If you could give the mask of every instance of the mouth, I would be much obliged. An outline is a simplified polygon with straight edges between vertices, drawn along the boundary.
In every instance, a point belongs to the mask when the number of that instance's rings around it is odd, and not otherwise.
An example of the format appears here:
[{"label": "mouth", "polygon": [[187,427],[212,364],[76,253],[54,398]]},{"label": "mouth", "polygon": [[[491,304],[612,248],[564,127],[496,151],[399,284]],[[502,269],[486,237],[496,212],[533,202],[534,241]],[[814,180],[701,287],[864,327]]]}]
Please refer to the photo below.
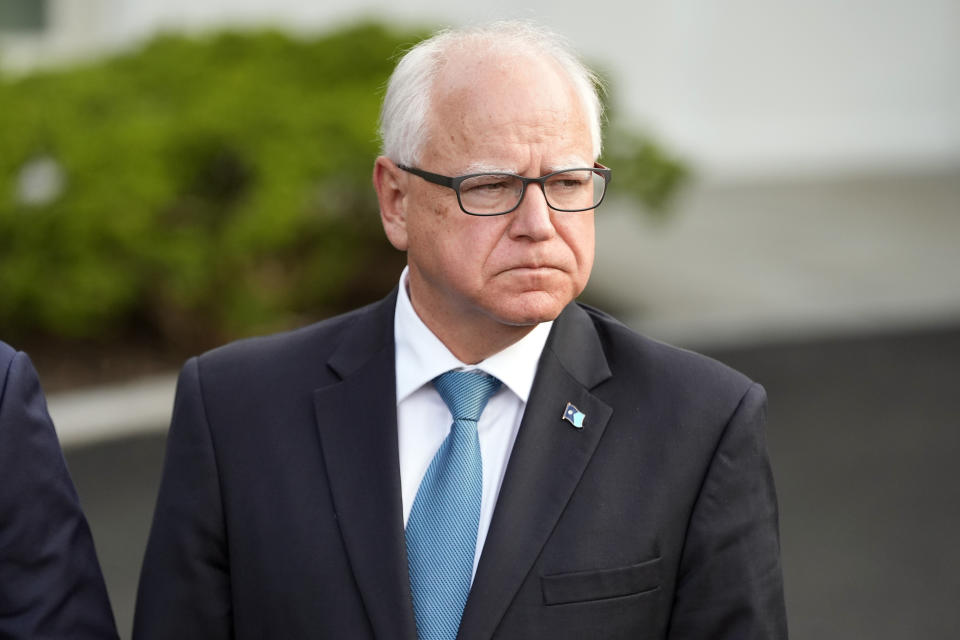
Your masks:
[{"label": "mouth", "polygon": [[524,281],[544,283],[548,281],[552,281],[558,275],[566,272],[562,267],[544,264],[521,264],[512,266],[502,270],[500,275],[515,278],[519,278]]},{"label": "mouth", "polygon": [[560,268],[552,265],[524,264],[526,265],[518,265],[505,269],[505,272],[526,273],[545,273],[549,271],[554,271],[561,270]]}]

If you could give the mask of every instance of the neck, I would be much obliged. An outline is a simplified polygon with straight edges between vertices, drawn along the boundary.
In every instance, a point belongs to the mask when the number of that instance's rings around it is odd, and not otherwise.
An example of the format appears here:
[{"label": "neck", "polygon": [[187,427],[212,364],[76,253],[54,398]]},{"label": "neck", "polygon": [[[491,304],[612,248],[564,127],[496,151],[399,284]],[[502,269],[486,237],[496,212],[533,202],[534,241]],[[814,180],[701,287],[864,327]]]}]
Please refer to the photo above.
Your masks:
[{"label": "neck", "polygon": [[537,325],[513,325],[505,324],[485,314],[475,312],[468,314],[455,314],[444,308],[426,304],[414,292],[408,284],[407,292],[414,310],[417,315],[457,359],[466,364],[476,364],[516,343],[532,331]]}]

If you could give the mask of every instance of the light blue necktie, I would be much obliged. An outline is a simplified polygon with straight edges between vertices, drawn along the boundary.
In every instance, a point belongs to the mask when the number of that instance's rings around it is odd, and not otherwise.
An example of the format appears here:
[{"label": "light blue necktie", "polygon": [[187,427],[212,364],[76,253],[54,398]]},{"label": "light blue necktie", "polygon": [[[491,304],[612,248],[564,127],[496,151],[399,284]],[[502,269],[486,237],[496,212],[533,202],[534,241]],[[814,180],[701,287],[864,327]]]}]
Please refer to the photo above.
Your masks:
[{"label": "light blue necktie", "polygon": [[482,495],[482,463],[477,430],[477,422],[489,398],[500,386],[500,380],[485,374],[450,370],[434,379],[433,383],[454,417],[451,430],[433,458],[417,492],[406,527],[406,541],[411,588],[419,640],[452,640],[456,637],[466,601],[470,590]]}]

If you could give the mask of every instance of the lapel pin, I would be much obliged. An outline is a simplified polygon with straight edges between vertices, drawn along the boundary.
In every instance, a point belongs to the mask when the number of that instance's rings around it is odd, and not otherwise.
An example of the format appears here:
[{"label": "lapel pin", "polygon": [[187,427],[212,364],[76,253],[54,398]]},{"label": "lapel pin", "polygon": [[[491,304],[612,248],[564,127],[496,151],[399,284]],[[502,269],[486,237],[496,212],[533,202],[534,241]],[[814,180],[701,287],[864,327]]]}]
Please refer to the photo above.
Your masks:
[{"label": "lapel pin", "polygon": [[568,402],[565,410],[563,414],[562,419],[566,420],[572,424],[576,429],[583,429],[583,422],[585,418],[585,414],[577,409],[573,404]]}]

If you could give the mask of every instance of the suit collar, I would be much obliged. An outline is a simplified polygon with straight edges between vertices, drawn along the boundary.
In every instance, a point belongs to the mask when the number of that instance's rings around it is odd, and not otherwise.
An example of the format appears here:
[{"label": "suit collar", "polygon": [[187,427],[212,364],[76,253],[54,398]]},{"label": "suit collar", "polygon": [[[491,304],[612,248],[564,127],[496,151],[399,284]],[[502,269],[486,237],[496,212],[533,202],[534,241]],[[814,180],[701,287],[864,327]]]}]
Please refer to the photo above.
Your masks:
[{"label": "suit collar", "polygon": [[593,322],[586,310],[577,303],[571,303],[564,310],[555,322],[553,330],[548,340],[546,348],[553,351],[561,365],[586,389],[592,389],[612,376],[604,352],[603,347]]},{"label": "suit collar", "polygon": [[366,364],[369,359],[385,348],[393,349],[393,315],[398,293],[396,287],[387,297],[355,312],[356,317],[342,337],[340,344],[330,357],[327,364],[341,379],[346,378]]}]

